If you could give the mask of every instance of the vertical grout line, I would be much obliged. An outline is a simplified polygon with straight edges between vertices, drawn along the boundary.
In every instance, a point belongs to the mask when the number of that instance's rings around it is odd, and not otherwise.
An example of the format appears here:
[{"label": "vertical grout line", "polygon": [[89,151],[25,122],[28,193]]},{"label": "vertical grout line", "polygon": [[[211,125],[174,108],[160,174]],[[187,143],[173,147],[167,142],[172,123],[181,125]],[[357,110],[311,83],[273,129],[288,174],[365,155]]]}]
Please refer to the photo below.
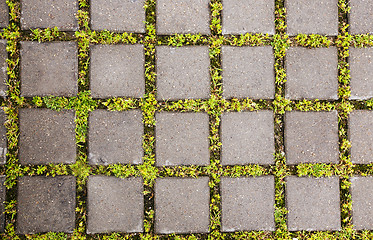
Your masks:
[{"label": "vertical grout line", "polygon": [[338,29],[339,35],[337,39],[338,59],[338,70],[339,90],[338,88],[339,100],[338,114],[339,122],[338,121],[339,137],[340,163],[346,171],[339,173],[340,183],[340,195],[341,225],[342,229],[347,229],[352,228],[351,213],[352,202],[351,201],[351,196],[349,192],[350,183],[349,178],[353,173],[353,166],[350,160],[350,145],[348,137],[348,120],[349,112],[353,109],[349,99],[350,93],[350,87],[349,82],[350,80],[348,60],[350,43],[350,36],[348,32],[348,16],[349,8],[348,1],[344,0],[338,0]]},{"label": "vertical grout line", "polygon": [[144,233],[147,234],[153,235],[155,231],[155,223],[154,216],[155,212],[154,199],[155,194],[154,187],[157,169],[155,166],[155,112],[157,103],[156,98],[156,76],[155,63],[156,65],[155,47],[157,43],[156,28],[156,0],[146,0],[145,3],[145,36],[143,42],[145,51],[145,95],[140,104],[144,119],[144,137],[143,141],[144,157],[144,161],[142,165],[138,167],[144,180]]},{"label": "vertical grout line", "polygon": [[89,111],[94,110],[95,103],[86,100],[90,98],[90,93],[88,92],[89,86],[88,71],[89,73],[89,48],[90,40],[88,35],[90,30],[89,25],[90,12],[89,11],[89,0],[79,0],[79,9],[77,14],[79,25],[79,30],[75,34],[78,47],[78,97],[71,99],[73,107],[75,111],[76,137],[76,144],[77,150],[76,163],[70,166],[74,175],[76,176],[76,224],[74,234],[76,237],[85,236],[87,227],[87,181],[90,171],[90,167],[87,162],[87,141],[88,119]]},{"label": "vertical grout line", "polygon": [[290,102],[290,100],[285,99],[285,84],[286,80],[285,57],[286,51],[289,44],[289,39],[286,33],[286,17],[285,0],[275,0],[275,33],[272,44],[274,50],[275,64],[274,62],[275,80],[275,98],[273,103],[274,111],[274,122],[275,144],[275,165],[273,166],[272,173],[275,177],[275,212],[274,214],[276,230],[274,234],[274,238],[289,238],[289,233],[287,227],[287,212],[285,200],[286,198],[285,193],[286,185],[285,178],[288,174],[288,168],[286,165],[286,156],[284,142],[284,131],[285,111],[287,110],[287,106]]},{"label": "vertical grout line", "polygon": [[220,185],[219,187],[222,169],[220,163],[221,154],[220,123],[220,118],[222,111],[220,104],[222,97],[221,57],[221,47],[223,43],[221,31],[221,16],[223,7],[221,0],[211,0],[210,5],[211,10],[210,15],[211,22],[210,23],[211,34],[209,42],[210,70],[211,85],[210,89],[209,110],[208,108],[209,120],[210,158],[210,170],[209,175],[210,179],[209,183],[210,191],[210,219],[209,236],[213,239],[218,239],[221,235],[221,204]]},{"label": "vertical grout line", "polygon": [[17,177],[22,176],[22,170],[18,160],[19,123],[18,112],[18,108],[22,103],[22,99],[20,96],[20,74],[19,70],[20,48],[19,41],[20,33],[20,2],[16,0],[11,0],[8,2],[9,12],[9,27],[3,32],[7,41],[7,47],[8,57],[7,61],[8,65],[8,96],[7,96],[5,112],[7,116],[7,120],[5,125],[7,129],[7,146],[8,150],[6,162],[6,188],[5,215],[5,221],[4,225],[5,229],[5,233],[9,236],[14,236],[15,234],[17,211]]}]

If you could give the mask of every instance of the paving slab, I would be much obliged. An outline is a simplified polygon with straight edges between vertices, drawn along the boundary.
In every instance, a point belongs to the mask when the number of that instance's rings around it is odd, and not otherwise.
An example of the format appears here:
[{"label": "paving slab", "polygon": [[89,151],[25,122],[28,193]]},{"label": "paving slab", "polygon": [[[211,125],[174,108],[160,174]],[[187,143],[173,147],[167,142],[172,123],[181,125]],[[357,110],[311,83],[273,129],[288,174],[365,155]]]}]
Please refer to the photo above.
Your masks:
[{"label": "paving slab", "polygon": [[372,34],[373,32],[373,1],[371,0],[351,0],[347,3],[349,3],[349,7],[351,8],[349,15],[349,32],[352,34],[368,34],[366,33]]},{"label": "paving slab", "polygon": [[338,35],[338,0],[311,0],[313,1],[305,0],[285,0],[285,6],[287,14],[287,33],[291,36],[299,34],[313,34],[330,35],[334,36]]},{"label": "paving slab", "polygon": [[8,56],[7,49],[6,51],[7,41],[5,40],[0,40],[0,82],[0,97],[4,97],[8,94],[7,93],[8,88],[6,84],[8,80],[7,69],[8,65],[6,59],[7,61]]},{"label": "paving slab", "polygon": [[339,147],[338,143],[339,139],[338,134],[338,118],[337,111],[323,112],[305,112],[294,111],[285,113],[285,147],[287,164],[292,165],[302,163],[339,163]]},{"label": "paving slab", "polygon": [[2,0],[1,2],[0,0],[0,28],[4,28],[8,27],[9,23],[9,8],[6,2],[6,0]]},{"label": "paving slab", "polygon": [[256,112],[235,112],[223,113],[221,119],[221,139],[222,143],[221,164],[224,165],[234,165],[257,164],[266,165],[274,163],[274,157],[273,155],[275,151],[274,142],[274,116],[272,111],[260,111]]},{"label": "paving slab", "polygon": [[157,87],[157,99],[159,100],[198,99],[205,99],[209,98],[210,92],[210,75],[209,70],[210,66],[209,51],[208,46],[187,46],[175,48],[176,47],[160,46],[156,46],[156,53],[157,77],[156,83]]},{"label": "paving slab", "polygon": [[138,110],[134,110],[115,112],[111,112],[103,109],[99,109],[89,113],[88,146],[88,159],[90,164],[95,165],[104,165],[120,163],[127,164],[141,164],[144,153],[142,146],[142,142],[144,133],[144,126],[142,122],[142,113]]},{"label": "paving slab", "polygon": [[0,112],[0,164],[4,164],[6,163],[7,145],[7,135],[6,137],[7,130],[5,126],[6,120],[7,122],[7,117],[4,111],[4,110],[1,109]]},{"label": "paving slab", "polygon": [[75,177],[71,176],[59,176],[55,177],[35,176],[31,177],[28,176],[19,178],[17,188],[18,186],[17,213],[17,226],[16,230],[17,234],[30,234],[46,232],[61,232],[72,233],[75,227],[76,190],[76,184]]},{"label": "paving slab", "polygon": [[220,184],[222,204],[222,232],[247,231],[275,231],[274,209],[275,201],[274,176],[265,176],[263,177],[222,178]]},{"label": "paving slab", "polygon": [[285,94],[286,98],[297,100],[308,99],[333,100],[338,99],[338,56],[336,47],[324,48],[315,48],[311,49],[300,47],[292,47],[287,50],[286,61],[286,70],[287,78]]},{"label": "paving slab", "polygon": [[170,0],[158,0],[156,6],[157,22],[156,26],[157,34],[164,35],[172,35],[176,33],[181,34],[201,34],[205,35],[210,34],[210,10],[209,8],[210,4],[210,0],[180,0],[176,1]]},{"label": "paving slab", "polygon": [[144,45],[91,45],[90,68],[90,85],[92,97],[97,98],[124,97],[128,97],[141,98],[145,92],[145,78],[144,73],[145,71],[144,66],[145,62],[144,49]]},{"label": "paving slab", "polygon": [[44,164],[55,163],[53,164],[63,163],[70,164],[75,162],[76,156],[74,110],[63,110],[59,112],[48,109],[20,109],[19,112],[20,129],[19,146],[19,160],[22,165],[31,164]]},{"label": "paving slab", "polygon": [[145,0],[90,0],[91,26],[92,30],[100,31],[104,30],[120,32],[126,32],[145,33],[145,7],[144,9]]},{"label": "paving slab", "polygon": [[354,225],[354,229],[359,230],[373,230],[373,200],[372,202],[373,196],[373,176],[367,176],[366,177],[360,176],[355,176],[350,178],[351,183],[350,190],[351,195],[352,199],[352,224]]},{"label": "paving slab", "polygon": [[275,2],[271,0],[263,0],[259,1],[253,0],[222,0],[223,9],[222,12],[222,34],[234,34],[257,33],[261,33],[274,35],[275,31],[275,24],[274,22],[275,18],[274,14],[275,6]]},{"label": "paving slab", "polygon": [[355,100],[363,100],[368,99],[373,97],[373,47],[365,48],[357,48],[351,47],[349,50],[350,79],[351,94],[350,99]]},{"label": "paving slab", "polygon": [[337,176],[321,178],[302,177],[290,176],[286,178],[286,206],[288,210],[287,218],[288,220],[288,227],[289,231],[338,231],[341,229],[340,206],[339,179]]},{"label": "paving slab", "polygon": [[228,98],[240,98],[263,99],[273,99],[275,92],[274,60],[273,50],[271,46],[257,47],[242,47],[222,46],[222,67],[223,97]]},{"label": "paving slab", "polygon": [[125,164],[142,164],[143,152],[142,143],[144,131],[142,120],[142,114],[140,110],[135,110],[112,112],[101,109],[89,113],[88,148],[88,159],[90,164],[95,165],[104,165],[120,163]]},{"label": "paving slab", "polygon": [[372,124],[373,120],[373,112],[368,110],[356,110],[351,112],[349,118],[348,125],[348,129],[349,139],[351,143],[350,155],[351,157],[351,162],[355,164],[368,164],[373,162],[373,128]]},{"label": "paving slab", "polygon": [[52,1],[48,0],[21,0],[21,28],[25,30],[29,29],[40,28],[51,28],[58,27],[59,30],[64,31],[76,31],[79,29],[77,16],[79,8],[78,4],[78,0],[56,0]]},{"label": "paving slab", "polygon": [[70,97],[76,95],[78,91],[78,50],[76,42],[56,42],[42,43],[27,41],[23,41],[21,44],[21,62],[20,66],[21,84],[21,96],[27,97],[40,96],[47,96],[49,95]]},{"label": "paving slab", "polygon": [[156,113],[156,128],[155,132],[156,138],[156,166],[191,165],[206,165],[210,164],[209,143],[209,118],[207,113],[187,113],[165,112]]},{"label": "paving slab", "polygon": [[88,180],[88,209],[87,234],[115,232],[125,232],[129,233],[136,232],[143,232],[144,208],[143,182],[142,178],[125,178],[127,179],[107,176],[90,176]]},{"label": "paving slab", "polygon": [[198,179],[190,178],[173,178],[157,178],[155,185],[155,232],[159,234],[182,233],[208,233],[210,217],[209,208],[210,190],[208,185],[209,177],[199,177]]},{"label": "paving slab", "polygon": [[6,201],[6,188],[5,184],[6,176],[2,175],[1,177],[0,175],[0,232],[4,232],[5,226],[5,217],[4,213],[5,209],[5,206],[4,202]]}]

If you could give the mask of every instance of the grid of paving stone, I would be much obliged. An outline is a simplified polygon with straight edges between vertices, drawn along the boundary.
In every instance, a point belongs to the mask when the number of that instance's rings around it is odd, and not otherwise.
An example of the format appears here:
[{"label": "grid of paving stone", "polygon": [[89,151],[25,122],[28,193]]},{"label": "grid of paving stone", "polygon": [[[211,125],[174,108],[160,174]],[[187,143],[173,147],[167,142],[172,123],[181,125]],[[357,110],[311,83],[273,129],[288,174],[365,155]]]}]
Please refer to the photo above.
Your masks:
[{"label": "grid of paving stone", "polygon": [[372,197],[373,127],[373,83],[373,35],[355,35],[373,33],[373,0],[248,0],[64,0],[58,1],[10,0],[0,2],[0,124],[0,233],[9,240],[14,234],[48,238],[47,232],[57,232],[68,238],[91,237],[95,239],[124,237],[130,239],[159,237],[173,238],[175,233],[182,239],[248,239],[253,236],[259,239],[295,239],[343,234],[358,230],[368,230],[367,234],[373,238]]}]

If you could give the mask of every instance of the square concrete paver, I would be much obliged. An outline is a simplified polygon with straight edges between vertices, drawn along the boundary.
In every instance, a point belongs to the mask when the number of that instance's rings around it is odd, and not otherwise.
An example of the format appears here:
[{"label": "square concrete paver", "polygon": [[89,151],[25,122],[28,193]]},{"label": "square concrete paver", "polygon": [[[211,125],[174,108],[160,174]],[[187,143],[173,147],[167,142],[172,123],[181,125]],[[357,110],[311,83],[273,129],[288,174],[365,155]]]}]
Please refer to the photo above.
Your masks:
[{"label": "square concrete paver", "polygon": [[275,89],[274,62],[273,50],[271,46],[257,47],[242,47],[222,46],[222,68],[223,96],[227,98],[233,97],[238,98],[267,99],[274,99]]},{"label": "square concrete paver", "polygon": [[9,24],[9,8],[6,2],[6,0],[2,0],[1,2],[0,0],[0,28],[6,28]]},{"label": "square concrete paver", "polygon": [[17,214],[17,227],[16,232],[19,234],[29,234],[47,232],[61,232],[72,233],[75,226],[76,190],[76,184],[75,177],[71,176],[59,176],[55,177],[35,176],[31,177],[27,176],[19,178],[18,185]]},{"label": "square concrete paver", "polygon": [[4,232],[5,222],[5,217],[4,213],[5,209],[5,203],[4,203],[6,200],[6,188],[5,184],[6,176],[0,176],[0,232]]},{"label": "square concrete paver", "polygon": [[274,16],[275,2],[271,0],[263,0],[259,1],[253,0],[222,0],[223,9],[222,12],[222,34],[234,34],[257,33],[261,33],[274,35],[275,31]]},{"label": "square concrete paver", "polygon": [[339,163],[339,147],[338,143],[339,139],[338,134],[338,118],[337,111],[325,112],[305,112],[293,111],[291,112],[287,112],[285,116],[285,147],[287,163],[291,165],[302,163]]},{"label": "square concrete paver", "polygon": [[311,0],[313,1],[305,0],[285,0],[285,4],[287,15],[287,32],[289,35],[306,34],[312,34],[331,35],[335,36],[338,35],[338,0]]},{"label": "square concrete paver", "polygon": [[311,49],[300,47],[292,47],[288,49],[286,57],[286,72],[287,76],[286,89],[286,98],[297,100],[310,99],[334,100],[338,99],[338,62],[337,49],[336,47],[324,48],[317,48]]},{"label": "square concrete paver", "polygon": [[351,34],[362,34],[373,33],[373,1],[371,0],[349,0],[349,5],[351,8],[349,15],[349,30]]},{"label": "square concrete paver", "polygon": [[373,97],[373,47],[365,48],[355,48],[351,47],[349,50],[350,78],[351,94],[350,99],[357,100],[363,100],[368,99]]},{"label": "square concrete paver", "polygon": [[289,231],[337,231],[341,229],[340,208],[339,177],[335,176],[328,178],[320,178],[302,177],[290,176],[286,178],[286,206],[288,210],[288,215],[287,215]]},{"label": "square concrete paver", "polygon": [[7,91],[8,89],[7,84],[6,84],[8,80],[7,69],[8,64],[7,63],[8,54],[6,49],[7,43],[7,41],[5,40],[0,40],[0,97],[4,97],[7,95]]},{"label": "square concrete paver", "polygon": [[105,176],[90,176],[88,182],[88,210],[87,233],[92,234],[96,233],[117,232],[143,232],[144,211],[143,178],[125,178],[127,179]]},{"label": "square concrete paver", "polygon": [[156,166],[163,166],[186,165],[208,165],[210,162],[209,147],[209,118],[207,113],[182,113],[162,112],[156,114]]},{"label": "square concrete paver", "polygon": [[261,177],[222,178],[220,184],[221,188],[222,210],[222,232],[245,231],[243,230],[250,231],[252,230],[257,231],[275,231],[274,209],[275,201],[274,176],[265,176]]},{"label": "square concrete paver", "polygon": [[7,135],[6,137],[7,130],[4,124],[7,120],[7,117],[4,111],[4,110],[1,109],[0,112],[0,164],[4,164],[6,163],[7,145]]},{"label": "square concrete paver", "polygon": [[75,162],[76,155],[75,134],[74,111],[70,110],[64,110],[59,112],[48,109],[20,109],[19,112],[20,130],[19,145],[19,160],[21,164],[35,164],[64,163],[69,164]]},{"label": "square concrete paver", "polygon": [[210,8],[209,10],[210,0],[180,0],[176,1],[170,0],[158,0],[156,5],[157,23],[156,27],[157,29],[157,34],[166,35],[172,35],[176,33],[183,34],[203,34],[205,35],[210,34]]},{"label": "square concrete paver", "polygon": [[171,100],[184,99],[198,99],[200,98],[205,99],[209,98],[210,92],[210,75],[209,71],[210,63],[208,46],[195,46],[177,47],[179,48],[164,46],[156,46],[157,84],[157,99],[160,100],[167,99]]},{"label": "square concrete paver", "polygon": [[373,112],[368,110],[356,110],[351,112],[349,117],[348,126],[349,139],[351,143],[350,156],[351,154],[351,162],[355,164],[368,164],[373,162],[373,124],[372,126],[373,118]]},{"label": "square concrete paver", "polygon": [[75,31],[79,29],[77,16],[79,7],[78,4],[78,0],[56,0],[52,1],[48,0],[21,0],[21,28],[25,30],[29,29],[40,28],[49,28],[58,27],[59,30],[64,31]]},{"label": "square concrete paver", "polygon": [[90,0],[91,23],[91,27],[93,30],[100,31],[104,30],[120,32],[126,32],[145,33],[145,11],[144,7],[145,1],[143,0]]},{"label": "square concrete paver", "polygon": [[90,72],[90,85],[92,97],[97,98],[122,97],[134,97],[141,98],[145,92],[145,85],[144,66],[145,62],[144,49],[144,45],[91,45]]},{"label": "square concrete paver", "polygon": [[272,111],[261,111],[257,112],[237,112],[223,113],[221,120],[221,136],[222,146],[221,165],[233,165],[258,164],[265,165],[274,163],[274,159],[273,155],[275,151],[274,142],[274,116]]},{"label": "square concrete paver", "polygon": [[354,225],[354,229],[359,230],[373,230],[373,176],[367,176],[366,177],[360,176],[355,176],[350,179],[351,182],[350,191],[352,198],[352,224]]},{"label": "square concrete paver", "polygon": [[56,42],[42,43],[25,41],[21,43],[21,68],[20,72],[21,78],[21,95],[25,97],[54,95],[55,96],[67,96],[67,97],[76,95],[78,91],[78,87],[77,83],[78,79],[78,50],[76,42]]},{"label": "square concrete paver", "polygon": [[95,165],[104,165],[120,163],[127,164],[141,164],[142,162],[143,152],[142,143],[144,131],[142,120],[142,115],[141,111],[137,110],[114,112],[100,109],[91,112],[89,116],[88,147],[88,159],[90,164]]},{"label": "square concrete paver", "polygon": [[208,183],[209,179],[208,177],[199,177],[198,179],[186,178],[157,178],[155,185],[155,231],[160,234],[181,233],[208,233],[210,217],[209,208],[210,191]]}]

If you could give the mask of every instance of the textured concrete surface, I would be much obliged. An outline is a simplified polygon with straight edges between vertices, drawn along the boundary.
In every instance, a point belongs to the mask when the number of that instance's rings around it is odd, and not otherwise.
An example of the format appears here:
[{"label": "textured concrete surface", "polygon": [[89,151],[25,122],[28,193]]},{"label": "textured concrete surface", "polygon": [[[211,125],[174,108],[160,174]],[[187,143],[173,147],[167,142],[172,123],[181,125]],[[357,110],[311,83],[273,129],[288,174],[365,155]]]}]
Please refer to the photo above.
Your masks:
[{"label": "textured concrete surface", "polygon": [[354,226],[354,229],[359,230],[372,230],[373,228],[373,177],[371,176],[361,177],[363,176],[355,176],[350,178],[351,184],[350,188],[350,192],[352,197],[352,222]]},{"label": "textured concrete surface", "polygon": [[285,113],[285,147],[287,164],[312,163],[339,163],[338,126],[338,117],[336,111],[326,112],[305,112],[293,111]]},{"label": "textured concrete surface", "polygon": [[288,209],[288,227],[289,231],[298,231],[302,230],[309,231],[337,231],[341,229],[340,208],[339,179],[337,176],[321,178],[302,177],[290,176],[286,178],[286,206]]},{"label": "textured concrete surface", "polygon": [[7,57],[8,59],[8,54],[6,49],[7,43],[7,41],[5,40],[0,40],[0,97],[4,97],[8,94],[7,93],[8,88],[6,84],[8,79],[7,70],[8,63],[6,61]]},{"label": "textured concrete surface", "polygon": [[88,159],[90,164],[95,165],[105,165],[118,163],[127,164],[141,164],[142,162],[143,153],[142,142],[144,133],[144,129],[142,121],[142,114],[140,110],[135,110],[115,112],[114,112],[101,109],[91,112],[89,116],[88,145]]},{"label": "textured concrete surface", "polygon": [[349,16],[349,30],[351,34],[365,34],[369,33],[372,34],[373,32],[373,14],[372,16],[373,8],[373,1],[371,0],[349,0],[349,5],[351,8]]},{"label": "textured concrete surface", "polygon": [[91,27],[93,30],[100,31],[105,30],[119,32],[126,32],[145,33],[145,17],[144,0],[90,0],[91,23]]},{"label": "textured concrete surface", "polygon": [[368,164],[373,162],[373,128],[372,124],[373,120],[373,112],[366,110],[356,110],[351,112],[349,116],[348,126],[349,134],[349,139],[351,143],[350,156],[351,154],[351,162],[355,164]]},{"label": "textured concrete surface", "polygon": [[157,34],[166,35],[166,34],[171,35],[176,33],[183,34],[199,34],[210,34],[210,8],[209,10],[210,0],[180,0],[176,1],[170,0],[158,0],[156,6],[157,22],[156,26]]},{"label": "textured concrete surface", "polygon": [[208,46],[189,46],[179,47],[157,46],[156,51],[157,81],[156,79],[157,89],[157,99],[160,100],[194,99],[198,99],[200,98],[205,99],[209,98],[210,92],[210,76],[209,71],[210,63]]},{"label": "textured concrete surface", "polygon": [[21,62],[20,66],[21,84],[21,95],[25,97],[40,96],[48,96],[52,95],[57,96],[67,96],[67,97],[76,95],[78,91],[78,87],[77,83],[78,79],[78,50],[76,42],[55,42],[43,43],[24,41],[21,44]]},{"label": "textured concrete surface", "polygon": [[198,179],[188,178],[157,178],[155,185],[155,232],[160,234],[179,233],[189,233],[193,232],[198,233],[207,233],[209,230],[210,215],[209,208],[210,190],[208,185],[209,177],[199,177]]},{"label": "textured concrete surface", "polygon": [[75,218],[76,196],[75,190],[76,186],[75,177],[71,176],[59,176],[55,177],[35,176],[31,177],[27,176],[19,178],[18,185],[17,219],[17,225],[16,232],[20,234],[28,234],[46,232],[50,231],[72,233],[75,226]]},{"label": "textured concrete surface", "polygon": [[162,112],[156,114],[156,127],[155,131],[156,139],[156,165],[159,166],[186,165],[209,165],[210,161],[209,142],[209,116],[205,113],[182,113]]},{"label": "textured concrete surface", "polygon": [[275,231],[274,210],[275,201],[274,176],[265,176],[263,177],[222,178],[220,184],[222,207],[222,232],[228,232],[249,230],[260,231]]},{"label": "textured concrete surface", "polygon": [[273,35],[275,32],[275,26],[274,22],[275,18],[274,13],[275,3],[271,0],[263,0],[259,1],[253,0],[222,0],[223,9],[222,12],[222,34],[234,34],[257,33],[267,33]]},{"label": "textured concrete surface", "polygon": [[9,24],[9,9],[7,4],[6,1],[2,0],[4,1],[0,1],[0,28],[6,28]]},{"label": "textured concrete surface", "polygon": [[257,47],[242,47],[222,46],[222,68],[223,96],[226,98],[240,98],[263,99],[274,99],[275,89],[274,62],[273,50],[271,46]]},{"label": "textured concrete surface", "polygon": [[109,232],[143,232],[144,208],[143,182],[142,178],[125,178],[127,179],[107,176],[90,176],[88,182],[88,222],[87,233],[91,234]]},{"label": "textured concrete surface", "polygon": [[338,35],[338,0],[311,0],[313,1],[305,0],[285,0],[285,5],[287,12],[287,32],[289,35],[306,34],[311,34],[334,35],[332,36]]},{"label": "textured concrete surface", "polygon": [[5,126],[5,122],[7,121],[7,117],[4,111],[5,110],[0,110],[0,164],[4,164],[6,163],[7,145],[7,135],[6,137],[7,130]]},{"label": "textured concrete surface", "polygon": [[368,99],[373,97],[373,48],[355,48],[351,47],[349,50],[350,75],[351,79],[350,78],[351,94],[350,99],[357,100],[361,100]]},{"label": "textured concrete surface", "polygon": [[20,109],[19,114],[20,123],[19,152],[19,162],[24,165],[27,164],[74,163],[76,156],[74,110],[63,110],[59,112],[48,109]]},{"label": "textured concrete surface", "polygon": [[222,143],[221,162],[222,165],[234,165],[257,164],[265,165],[274,163],[274,159],[273,155],[275,151],[274,142],[274,116],[272,111],[261,111],[257,112],[238,112],[224,113],[221,118],[221,139]]},{"label": "textured concrete surface", "polygon": [[286,89],[286,98],[298,100],[307,99],[334,100],[338,99],[338,60],[337,49],[336,47],[324,48],[315,48],[311,49],[300,47],[292,47],[287,50],[286,61],[286,72],[287,76]]},{"label": "textured concrete surface", "polygon": [[21,0],[21,28],[26,30],[32,28],[30,29],[39,28],[49,28],[58,27],[59,30],[64,31],[76,31],[79,29],[78,24],[77,13],[79,8],[78,1],[79,0]]},{"label": "textured concrete surface", "polygon": [[145,92],[145,86],[144,65],[145,61],[144,50],[144,45],[91,45],[90,68],[90,86],[92,97],[97,98],[122,97],[134,97],[138,98],[142,97]]}]

